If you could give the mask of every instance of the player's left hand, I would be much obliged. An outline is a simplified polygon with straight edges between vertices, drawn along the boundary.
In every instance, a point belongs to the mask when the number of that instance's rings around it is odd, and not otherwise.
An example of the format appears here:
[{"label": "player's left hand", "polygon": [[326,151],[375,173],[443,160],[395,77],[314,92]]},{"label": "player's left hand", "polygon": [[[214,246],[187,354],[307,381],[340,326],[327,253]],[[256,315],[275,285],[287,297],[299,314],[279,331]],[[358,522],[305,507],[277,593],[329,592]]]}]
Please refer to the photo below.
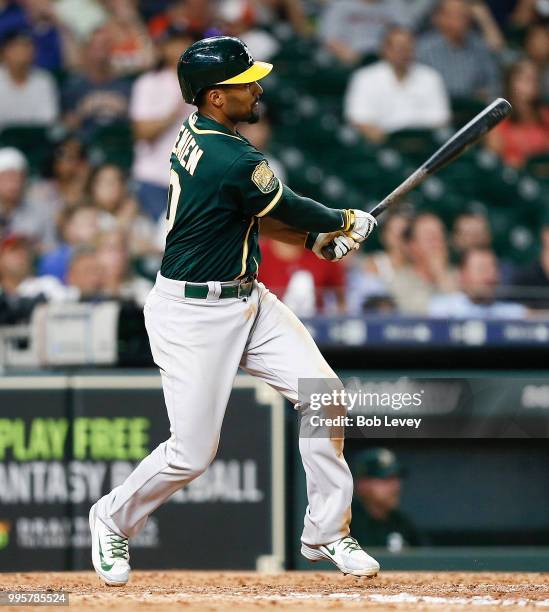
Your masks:
[{"label": "player's left hand", "polygon": [[358,249],[360,245],[351,237],[340,231],[337,232],[323,233],[318,234],[317,238],[313,246],[312,250],[318,258],[326,260],[327,259],[322,253],[322,249],[327,246],[331,247],[332,250],[336,256],[330,261],[336,261],[340,260],[347,255],[350,251]]},{"label": "player's left hand", "polygon": [[377,225],[377,220],[370,213],[357,209],[345,209],[344,211],[346,219],[348,222],[348,228],[345,233],[352,238],[356,242],[360,243],[365,240]]}]

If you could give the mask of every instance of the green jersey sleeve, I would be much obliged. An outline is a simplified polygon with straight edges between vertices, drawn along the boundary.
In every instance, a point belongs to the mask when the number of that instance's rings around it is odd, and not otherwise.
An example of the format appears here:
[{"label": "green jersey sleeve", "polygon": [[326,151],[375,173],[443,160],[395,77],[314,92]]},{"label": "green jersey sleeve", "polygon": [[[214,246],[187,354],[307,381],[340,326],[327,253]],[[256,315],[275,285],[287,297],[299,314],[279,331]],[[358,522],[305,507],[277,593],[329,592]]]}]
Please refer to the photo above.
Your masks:
[{"label": "green jersey sleeve", "polygon": [[222,182],[222,189],[227,191],[236,201],[246,216],[262,217],[274,209],[280,200],[283,190],[282,182],[277,178],[265,159],[259,153],[251,152],[246,152],[237,159],[228,170]]},{"label": "green jersey sleeve", "polygon": [[269,213],[272,217],[281,221],[297,229],[316,232],[331,232],[345,229],[345,211],[340,209],[331,209],[316,201],[306,197],[300,196],[295,193],[288,187],[283,185],[283,195],[279,204],[273,211]]}]

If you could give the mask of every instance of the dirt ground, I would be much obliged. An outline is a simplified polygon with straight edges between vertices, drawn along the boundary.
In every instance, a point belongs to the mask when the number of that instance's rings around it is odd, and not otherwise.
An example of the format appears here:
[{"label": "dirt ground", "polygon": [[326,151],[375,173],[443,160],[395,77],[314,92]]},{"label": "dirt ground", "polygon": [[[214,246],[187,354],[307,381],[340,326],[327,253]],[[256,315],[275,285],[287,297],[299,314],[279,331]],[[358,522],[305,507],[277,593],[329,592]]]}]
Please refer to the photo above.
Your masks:
[{"label": "dirt ground", "polygon": [[[349,608],[375,610],[462,610],[476,608],[484,610],[549,610],[549,574],[508,573],[408,572],[384,572],[374,579],[356,578],[332,572],[288,572],[277,574],[263,574],[234,572],[134,571],[127,587],[107,587],[91,572],[55,573],[22,573],[0,574],[0,591],[15,590],[49,591],[62,589],[69,592],[70,607],[76,609],[99,609],[121,612],[132,610],[200,610],[280,608],[287,610],[311,610]],[[2,610],[21,610],[21,608],[0,606]],[[25,610],[45,610],[26,606]]]}]

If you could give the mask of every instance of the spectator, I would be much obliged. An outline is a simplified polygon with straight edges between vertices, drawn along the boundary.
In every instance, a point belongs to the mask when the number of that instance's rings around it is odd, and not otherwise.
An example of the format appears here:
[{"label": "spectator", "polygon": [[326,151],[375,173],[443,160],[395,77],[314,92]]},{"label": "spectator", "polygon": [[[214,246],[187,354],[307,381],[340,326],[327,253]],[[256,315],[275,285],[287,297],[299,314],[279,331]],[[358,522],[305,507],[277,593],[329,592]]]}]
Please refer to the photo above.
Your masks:
[{"label": "spectator", "polygon": [[549,310],[549,221],[546,221],[541,230],[541,249],[539,257],[536,261],[532,262],[516,272],[512,280],[513,286],[520,292],[525,292],[520,298],[520,302],[533,309],[542,309]]},{"label": "spectator", "polygon": [[490,248],[473,248],[464,253],[460,264],[459,275],[460,290],[446,295],[433,296],[429,305],[429,314],[434,317],[441,318],[490,318],[521,319],[526,317],[528,312],[525,306],[516,303],[496,301],[495,296],[500,280],[499,275],[497,258]]},{"label": "spectator", "polygon": [[138,205],[134,197],[128,192],[127,181],[123,171],[117,166],[110,164],[97,167],[90,178],[89,191],[89,203],[100,212],[100,226],[104,229],[118,228],[125,232],[129,237],[132,254],[139,255],[158,252],[153,245],[156,229],[155,225],[151,220],[140,213]]},{"label": "spectator", "polygon": [[545,2],[537,0],[517,0],[514,10],[511,17],[512,22],[516,27],[525,28],[535,23],[542,18],[547,17],[547,7]]},{"label": "spectator", "polygon": [[302,0],[257,0],[251,4],[257,13],[257,22],[268,27],[272,23],[279,20],[289,23],[297,34],[301,36],[307,36],[312,32],[307,20]]},{"label": "spectator", "polygon": [[113,41],[111,52],[111,62],[114,75],[121,76],[131,75],[142,72],[152,67],[154,60],[154,48],[145,25],[142,21],[137,8],[137,0],[106,0],[105,4],[108,8],[111,15],[105,26],[109,31]]},{"label": "spectator", "polygon": [[362,311],[364,314],[387,315],[391,315],[398,314],[396,304],[393,298],[389,295],[385,293],[371,294],[362,304]]},{"label": "spectator", "polygon": [[402,210],[396,209],[387,213],[380,230],[380,240],[383,247],[382,251],[375,252],[369,255],[366,260],[366,267],[370,272],[376,274],[385,283],[390,282],[394,276],[395,272],[406,264],[407,259],[406,254],[406,243],[405,236],[411,220],[409,214]]},{"label": "spectator", "polygon": [[401,10],[401,3],[396,0],[338,0],[327,4],[320,22],[320,36],[325,46],[344,64],[352,65],[357,63],[366,56],[376,54],[381,45],[383,37],[387,28],[393,25],[408,26],[408,21],[405,14]]},{"label": "spectator", "polygon": [[62,24],[70,30],[78,42],[85,41],[96,29],[100,27],[107,21],[108,15],[106,10],[100,0],[55,0],[54,9],[57,17]]},{"label": "spectator", "polygon": [[38,248],[47,248],[55,243],[55,220],[50,217],[48,210],[33,202],[29,199],[26,191],[27,173],[27,162],[22,153],[16,149],[10,147],[0,148],[0,238],[13,234],[22,235],[32,240]]},{"label": "spectator", "polygon": [[155,16],[164,12],[172,2],[174,0],[139,0],[139,7],[140,13],[147,22]]},{"label": "spectator", "polygon": [[497,53],[503,52],[506,44],[505,39],[500,29],[490,5],[491,3],[484,0],[469,0],[470,9],[472,18],[476,26],[480,32],[487,47],[494,52]]},{"label": "spectator", "polygon": [[34,61],[35,65],[49,71],[60,71],[67,64],[72,66],[76,63],[78,50],[71,32],[58,19],[56,15],[53,0],[20,0],[25,10],[25,18],[32,33],[35,49],[35,56]]},{"label": "spectator", "polygon": [[69,288],[77,293],[80,301],[100,301],[104,299],[101,291],[102,287],[102,275],[98,260],[97,252],[94,247],[86,246],[82,246],[74,250],[71,256],[67,274],[67,284]]},{"label": "spectator", "polygon": [[536,64],[540,77],[541,85],[540,90],[542,99],[545,103],[549,103],[549,26],[545,24],[535,24],[528,30],[524,46],[526,56]]},{"label": "spectator", "polygon": [[385,36],[382,51],[383,60],[357,70],[352,77],[345,99],[345,114],[347,121],[355,125],[370,141],[379,142],[385,139],[387,133],[409,128],[421,128],[432,129],[445,125],[449,121],[450,111],[443,79],[436,71],[429,67],[414,62],[414,41],[412,33],[402,28],[390,28]]},{"label": "spectator", "polygon": [[26,239],[16,235],[5,237],[0,243],[0,284],[3,293],[10,294],[15,294],[22,281],[29,276],[32,262],[32,256]]},{"label": "spectator", "polygon": [[25,29],[28,25],[23,8],[20,3],[13,0],[0,0],[0,40],[10,31]]},{"label": "spectator", "polygon": [[373,448],[359,453],[355,460],[355,470],[354,474],[355,492],[352,505],[353,531],[356,538],[366,546],[384,547],[393,552],[401,552],[406,546],[417,546],[421,544],[419,532],[411,520],[399,509],[402,480],[405,473],[393,452],[384,448]]},{"label": "spectator", "polygon": [[[453,254],[458,261],[462,258],[464,253],[471,249],[479,248],[481,249],[492,248],[492,233],[488,219],[482,212],[466,211],[457,216],[454,220],[452,228],[451,243]],[[509,285],[515,272],[515,265],[510,260],[499,260],[498,263],[500,278],[502,284]]]},{"label": "spectator", "polygon": [[218,17],[221,21],[221,28],[224,34],[237,37],[244,41],[250,50],[253,57],[261,57],[265,60],[270,60],[278,51],[280,46],[275,37],[264,29],[256,27],[257,19],[257,12],[248,0],[230,0],[227,2],[221,3],[218,8]]},{"label": "spectator", "polygon": [[513,107],[512,114],[488,134],[486,141],[488,147],[499,155],[506,164],[516,167],[522,167],[531,156],[549,152],[549,108],[542,103],[540,95],[539,73],[534,63],[529,60],[521,60],[511,67],[508,76],[507,96]]},{"label": "spectator", "polygon": [[366,310],[378,309],[387,312],[394,310],[394,301],[386,294],[396,272],[408,263],[405,233],[410,221],[409,215],[400,209],[387,212],[379,229],[381,243],[384,249],[370,254],[365,257],[349,255],[344,259],[344,263],[347,267],[347,301],[349,312],[353,314],[358,314]]},{"label": "spectator", "polygon": [[[500,80],[498,66],[493,55],[493,51],[500,49],[500,43],[494,39],[501,39],[497,26],[490,17],[489,11],[480,3],[472,3],[465,0],[442,0],[433,17],[434,29],[420,37],[417,48],[417,60],[434,68],[443,76],[449,95],[454,98],[474,98],[484,100],[490,100],[500,92]],[[473,18],[480,27],[482,36],[472,30]],[[491,22],[491,29],[487,26]]]},{"label": "spectator", "polygon": [[488,220],[485,215],[479,212],[471,212],[467,211],[458,215],[454,220],[451,239],[451,245],[456,254],[460,256],[472,248],[490,248],[492,243],[492,238],[490,226]]},{"label": "spectator", "polygon": [[[193,42],[188,31],[170,27],[158,39],[158,47],[159,63],[156,69],[141,76],[135,83],[131,94],[130,113],[135,137],[134,160],[132,173],[137,182],[137,193],[143,210],[156,220],[163,215],[166,207],[168,186],[168,175],[165,168],[182,123],[195,108],[183,101],[176,71],[176,65],[182,52]],[[160,90],[162,95],[157,95]]]},{"label": "spectator", "polygon": [[30,30],[14,30],[4,35],[1,51],[2,63],[0,67],[0,129],[10,126],[19,125],[25,125],[48,126],[53,124],[59,115],[57,88],[52,77],[42,69],[33,67],[34,47]]},{"label": "spectator", "polygon": [[195,39],[205,37],[212,25],[214,18],[214,10],[211,0],[175,0],[168,5],[165,11],[152,18],[149,23],[149,30],[153,38],[163,34],[169,26],[190,32]]},{"label": "spectator", "polygon": [[[34,60],[35,65],[46,70],[53,71],[61,69],[65,64],[66,60],[74,62],[76,49],[70,31],[59,22],[56,17],[52,0],[20,0],[16,2],[0,2],[0,36],[1,40],[7,33],[17,30],[28,30],[32,37],[35,49]],[[5,4],[4,10],[1,8]]]},{"label": "spectator", "polygon": [[69,263],[75,249],[79,247],[92,245],[99,231],[99,211],[91,206],[80,206],[66,209],[62,212],[59,224],[61,237],[61,243],[54,249],[44,254],[40,259],[38,265],[38,271],[40,275],[52,275],[60,280],[65,281]]},{"label": "spectator", "polygon": [[26,256],[26,247],[20,246],[20,237],[13,236],[0,240],[0,325],[16,324],[22,321],[28,321],[36,304],[44,299],[41,295],[38,299],[22,298],[18,293],[18,288],[30,271],[30,256]]},{"label": "spectator", "polygon": [[102,290],[106,297],[115,299],[130,300],[136,303],[139,307],[143,307],[146,299],[153,285],[150,281],[131,272],[129,261],[129,252],[125,234],[119,230],[112,230],[100,234],[97,239],[97,258],[101,270]]},{"label": "spectator", "polygon": [[34,253],[31,243],[22,236],[12,235],[0,242],[0,293],[17,298],[39,301],[66,301],[72,297],[59,280],[51,276],[37,277],[33,275],[33,263]]},{"label": "spectator", "polygon": [[429,303],[432,296],[438,293],[449,293],[455,291],[456,287],[455,274],[449,264],[449,256],[444,227],[440,219],[431,213],[421,213],[412,220],[405,233],[406,247],[409,263],[397,269],[389,283],[389,289],[401,313],[413,315],[426,315]]},{"label": "spectator", "polygon": [[29,188],[28,194],[31,201],[36,203],[40,208],[46,210],[49,217],[56,220],[63,208],[77,206],[82,200],[89,172],[89,168],[86,151],[81,142],[74,137],[70,136],[55,145],[52,150],[51,157],[48,161],[44,178],[33,183]]},{"label": "spectator", "polygon": [[262,242],[261,251],[262,257],[259,278],[283,301],[291,307],[293,311],[302,316],[312,316],[318,311],[326,310],[329,303],[330,293],[335,303],[335,309],[343,312],[345,308],[344,283],[344,270],[342,266],[331,262],[319,259],[310,251],[305,249],[301,246],[287,244],[273,240],[266,240]]},{"label": "spectator", "polygon": [[64,117],[67,127],[72,130],[77,130],[78,135],[86,142],[92,139],[98,128],[111,125],[117,122],[127,121],[130,92],[131,87],[129,82],[114,75],[111,64],[111,52],[113,45],[112,35],[108,28],[102,27],[93,32],[84,47],[83,52],[83,63],[81,71],[70,76],[63,87],[63,97]]}]

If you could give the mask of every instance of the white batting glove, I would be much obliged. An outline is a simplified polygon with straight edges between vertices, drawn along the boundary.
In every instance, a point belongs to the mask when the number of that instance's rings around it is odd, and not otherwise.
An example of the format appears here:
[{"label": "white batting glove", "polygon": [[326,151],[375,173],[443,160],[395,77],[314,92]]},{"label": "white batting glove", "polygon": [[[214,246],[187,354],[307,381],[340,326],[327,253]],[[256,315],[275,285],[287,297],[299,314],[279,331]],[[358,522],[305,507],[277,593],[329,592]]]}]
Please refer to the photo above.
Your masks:
[{"label": "white batting glove", "polygon": [[352,250],[358,249],[360,245],[351,237],[341,232],[332,232],[330,233],[322,233],[318,234],[317,238],[312,248],[312,250],[318,258],[326,260],[327,259],[322,253],[322,249],[327,246],[330,246],[335,256],[331,261],[336,261],[340,260],[348,254]]},{"label": "white batting glove", "polygon": [[365,241],[366,239],[377,225],[377,219],[370,214],[364,211],[357,209],[344,209],[345,224],[344,229],[345,233],[359,243]]}]

